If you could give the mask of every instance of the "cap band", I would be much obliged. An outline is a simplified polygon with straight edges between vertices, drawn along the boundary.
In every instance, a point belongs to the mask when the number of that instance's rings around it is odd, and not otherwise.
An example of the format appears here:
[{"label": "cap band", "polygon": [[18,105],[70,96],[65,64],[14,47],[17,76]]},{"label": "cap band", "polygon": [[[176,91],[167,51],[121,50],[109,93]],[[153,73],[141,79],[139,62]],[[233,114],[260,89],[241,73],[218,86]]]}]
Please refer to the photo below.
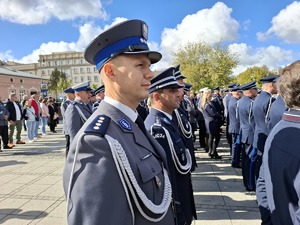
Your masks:
[{"label": "cap band", "polygon": [[[149,50],[146,40],[139,36],[135,36],[133,37],[129,37],[121,40],[110,45],[106,47],[96,54],[93,61],[96,66],[97,70],[99,70],[107,60],[117,55],[125,52],[129,50],[133,52],[138,49],[135,47],[140,47],[139,51],[140,50]],[[134,46],[131,50],[130,46]]]}]

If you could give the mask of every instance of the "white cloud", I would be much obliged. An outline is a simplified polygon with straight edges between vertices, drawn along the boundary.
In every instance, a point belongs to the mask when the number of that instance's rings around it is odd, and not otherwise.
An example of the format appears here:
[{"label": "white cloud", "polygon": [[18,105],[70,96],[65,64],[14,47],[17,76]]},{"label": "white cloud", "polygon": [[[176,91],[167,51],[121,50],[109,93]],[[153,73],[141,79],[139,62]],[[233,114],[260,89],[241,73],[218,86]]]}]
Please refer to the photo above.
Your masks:
[{"label": "white cloud", "polygon": [[13,57],[12,52],[11,50],[7,50],[7,51],[2,53],[1,51],[0,54],[0,61],[15,61],[17,60]]},{"label": "white cloud", "polygon": [[279,68],[285,62],[287,63],[292,61],[292,51],[282,49],[276,46],[269,46],[265,48],[260,48],[254,49],[250,46],[244,43],[239,44],[232,44],[228,46],[229,51],[238,55],[239,65],[238,67],[234,69],[234,75],[238,75],[240,73],[244,71],[249,67],[266,65],[270,70],[274,70]]},{"label": "white cloud", "polygon": [[105,11],[102,6],[101,1],[89,0],[83,1],[79,0],[19,0],[0,0],[0,18],[11,22],[30,25],[31,24],[41,24],[45,23],[51,19],[51,18],[55,18],[61,20],[69,20],[74,19],[80,17],[84,18],[93,17],[105,19],[107,17],[107,13]]},{"label": "white cloud", "polygon": [[300,43],[300,2],[294,1],[293,3],[289,5],[284,9],[279,12],[279,14],[272,18],[272,25],[270,29],[267,30],[269,31],[263,32],[258,32],[257,35],[257,39],[261,41],[263,41],[273,37],[274,36],[279,38],[288,43]]},{"label": "white cloud", "polygon": [[[31,54],[26,56],[19,60],[14,60],[23,63],[28,63],[37,62],[40,54],[51,54],[52,52],[75,51],[83,51],[90,42],[102,32],[112,26],[128,19],[119,17],[114,19],[112,23],[109,25],[105,25],[104,28],[97,26],[92,22],[86,23],[79,27],[79,31],[80,35],[77,41],[78,42],[73,42],[69,43],[61,41],[62,42],[50,42],[41,44],[41,46],[37,49],[33,50]],[[1,59],[1,55],[0,53],[0,57]]]},{"label": "white cloud", "polygon": [[194,14],[186,16],[181,23],[176,26],[176,28],[165,28],[162,33],[161,39],[161,43],[160,47],[163,55],[163,60],[155,66],[158,69],[163,69],[163,66],[166,65],[170,66],[172,60],[173,52],[177,50],[180,45],[188,44],[186,43],[191,42],[197,42],[201,41],[208,44],[213,44],[217,43],[221,41],[232,41],[237,39],[238,35],[237,33],[240,27],[239,23],[234,19],[231,16],[232,9],[227,7],[224,3],[218,2],[211,8],[207,9],[203,9]]}]

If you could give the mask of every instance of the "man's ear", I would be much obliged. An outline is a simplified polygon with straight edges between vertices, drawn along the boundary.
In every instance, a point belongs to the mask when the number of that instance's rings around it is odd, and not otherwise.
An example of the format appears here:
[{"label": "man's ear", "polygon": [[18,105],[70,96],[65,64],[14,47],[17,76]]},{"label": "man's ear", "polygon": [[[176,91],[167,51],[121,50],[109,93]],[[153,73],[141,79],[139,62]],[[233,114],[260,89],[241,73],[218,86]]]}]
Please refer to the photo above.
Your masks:
[{"label": "man's ear", "polygon": [[102,70],[106,77],[110,79],[115,79],[114,69],[113,68],[113,64],[112,64],[108,62],[109,63],[105,63],[103,66]]},{"label": "man's ear", "polygon": [[160,99],[160,96],[158,92],[154,92],[153,94],[153,98],[156,102],[157,101]]}]

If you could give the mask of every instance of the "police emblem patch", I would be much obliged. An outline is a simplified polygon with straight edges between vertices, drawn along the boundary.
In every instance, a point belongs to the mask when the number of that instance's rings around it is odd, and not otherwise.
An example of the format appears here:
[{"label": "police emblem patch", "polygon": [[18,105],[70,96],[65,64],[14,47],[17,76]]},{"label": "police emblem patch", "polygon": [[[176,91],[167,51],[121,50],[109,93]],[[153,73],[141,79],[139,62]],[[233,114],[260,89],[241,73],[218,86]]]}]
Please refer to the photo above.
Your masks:
[{"label": "police emblem patch", "polygon": [[132,128],[130,122],[129,122],[124,118],[118,121],[118,122],[121,127],[127,130],[132,131]]}]

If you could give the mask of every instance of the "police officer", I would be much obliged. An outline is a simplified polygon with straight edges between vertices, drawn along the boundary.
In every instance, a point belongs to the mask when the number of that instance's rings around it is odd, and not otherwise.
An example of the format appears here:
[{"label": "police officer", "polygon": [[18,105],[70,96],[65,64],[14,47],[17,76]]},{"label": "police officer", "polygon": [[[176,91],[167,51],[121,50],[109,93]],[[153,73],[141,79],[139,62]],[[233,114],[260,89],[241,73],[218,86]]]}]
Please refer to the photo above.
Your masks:
[{"label": "police officer", "polygon": [[196,218],[196,213],[193,195],[190,170],[192,166],[192,159],[181,135],[177,125],[174,122],[172,118],[172,114],[175,109],[179,107],[181,96],[181,92],[177,89],[184,87],[177,83],[174,77],[174,68],[172,67],[159,74],[151,80],[151,85],[149,91],[150,95],[149,100],[151,104],[150,112],[145,121],[146,128],[160,144],[166,152],[173,192],[178,225],[186,225],[191,224],[193,217]]},{"label": "police officer", "polygon": [[93,112],[96,111],[100,103],[104,98],[105,94],[104,95],[105,91],[105,87],[106,86],[102,85],[95,90],[94,91],[95,97],[96,95],[96,100],[93,104],[92,108]]},{"label": "police officer", "polygon": [[299,182],[300,172],[299,168],[300,158],[300,153],[299,149],[300,141],[300,126],[299,119],[300,115],[299,111],[300,107],[299,97],[295,97],[300,95],[299,85],[300,81],[300,62],[299,60],[284,68],[278,82],[278,89],[289,110],[284,112],[282,119],[271,131],[268,136],[265,145],[263,157],[263,161],[258,182],[259,201],[265,205],[269,210],[270,214],[265,215],[264,220],[262,224],[285,225],[300,224],[299,208],[300,188]]},{"label": "police officer", "polygon": [[[193,162],[192,171],[194,171],[197,165],[195,157],[194,148],[194,143],[193,138],[192,127],[189,121],[188,103],[187,102],[184,98],[184,92],[183,88],[179,90],[182,92],[180,105],[179,108],[174,110],[173,114],[174,122],[177,124],[188,149],[190,150],[190,153],[193,159]],[[184,86],[184,82],[183,79],[187,78],[180,71],[180,65],[175,66],[175,71],[174,75],[177,82],[183,86]]]},{"label": "police officer", "polygon": [[66,128],[70,138],[70,143],[71,143],[77,133],[90,116],[91,116],[92,112],[92,108],[90,103],[91,93],[92,90],[89,85],[88,81],[76,85],[71,88],[75,91],[75,99],[67,108],[65,114],[68,115],[65,119],[66,123]]},{"label": "police officer", "polygon": [[67,88],[69,89],[65,89],[64,92],[66,97],[65,101],[61,104],[61,112],[63,120],[63,131],[62,131],[65,136],[66,140],[66,157],[68,153],[69,152],[70,142],[70,136],[69,136],[67,127],[66,123],[65,112],[69,104],[70,104],[74,101],[75,97],[74,93],[76,92],[71,88]]},{"label": "police officer", "polygon": [[268,132],[267,127],[267,120],[269,112],[271,105],[275,99],[272,95],[277,94],[276,79],[280,75],[272,75],[259,79],[262,83],[262,90],[259,95],[255,100],[253,104],[253,108],[252,110],[255,123],[254,138],[253,143],[253,147],[257,149],[256,166],[256,180],[259,175],[259,171],[261,163],[261,157],[263,153],[264,149],[265,141],[267,137]]},{"label": "police officer", "polygon": [[172,193],[170,181],[168,176],[166,156],[161,146],[146,130],[143,122],[136,112],[136,108],[141,100],[147,98],[151,79],[154,75],[150,69],[151,64],[158,62],[162,57],[160,53],[149,50],[147,43],[147,24],[140,20],[128,20],[112,27],[102,33],[89,44],[84,54],[86,60],[90,63],[96,65],[105,86],[105,97],[100,103],[98,108],[79,131],[72,144],[66,162],[64,173],[64,188],[67,198],[68,224],[83,224],[88,225],[103,224],[166,225],[175,225],[175,220],[171,205],[172,199]]},{"label": "police officer", "polygon": [[232,152],[232,159],[231,166],[237,168],[241,168],[240,160],[241,158],[241,153],[240,132],[240,123],[238,115],[238,102],[240,98],[241,98],[243,94],[241,91],[240,86],[236,86],[238,87],[232,88],[232,95],[229,101],[228,107],[228,111],[229,123],[228,132],[232,137],[232,148],[231,146]]},{"label": "police officer", "polygon": [[230,147],[230,154],[232,154],[232,137],[228,132],[229,125],[228,108],[229,101],[232,95],[231,89],[235,87],[235,86],[239,86],[235,83],[233,83],[228,85],[228,94],[224,97],[222,101],[223,101],[224,111],[224,115],[226,123],[226,138],[228,143]]},{"label": "police officer", "polygon": [[[277,93],[276,81],[277,75],[272,75],[259,79],[262,83],[262,89],[260,93],[254,101],[252,110],[255,123],[254,135],[253,146],[257,151],[255,162],[255,176],[257,181],[259,176],[262,160],[262,156],[264,151],[264,147],[268,132],[267,127],[267,120],[269,111],[272,104],[274,100],[273,95]],[[262,221],[262,224],[269,224],[263,221],[267,221],[270,213],[268,207],[265,203],[265,201],[260,195],[260,190],[261,188],[259,182],[257,182],[256,187],[257,191],[256,192],[257,200],[259,207]]]},{"label": "police officer", "polygon": [[238,102],[238,109],[237,107],[239,117],[240,125],[240,138],[241,142],[242,162],[242,172],[244,185],[247,191],[255,191],[255,178],[254,161],[255,151],[252,155],[252,147],[254,131],[254,123],[252,114],[250,110],[254,100],[258,93],[255,80],[250,82],[245,84],[241,86],[241,90],[243,91],[243,95]]}]

